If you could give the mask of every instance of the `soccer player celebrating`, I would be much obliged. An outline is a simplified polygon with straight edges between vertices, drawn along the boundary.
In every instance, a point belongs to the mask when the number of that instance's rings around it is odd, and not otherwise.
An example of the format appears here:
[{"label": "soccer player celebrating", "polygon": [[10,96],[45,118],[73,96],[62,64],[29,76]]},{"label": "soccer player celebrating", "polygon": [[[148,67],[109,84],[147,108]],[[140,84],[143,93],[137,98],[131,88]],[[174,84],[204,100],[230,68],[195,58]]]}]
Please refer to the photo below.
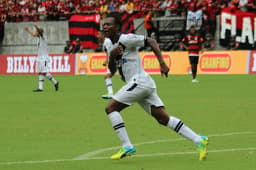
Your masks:
[{"label": "soccer player celebrating", "polygon": [[42,92],[43,90],[44,80],[45,76],[53,83],[56,91],[58,91],[59,87],[59,82],[56,80],[54,78],[49,72],[49,68],[48,63],[49,65],[48,47],[47,44],[46,39],[43,33],[43,29],[38,27],[35,23],[34,26],[36,30],[35,32],[32,31],[27,27],[24,28],[28,33],[35,37],[38,37],[38,50],[37,67],[37,71],[39,74],[39,81],[38,88],[32,91],[37,92]]},{"label": "soccer player celebrating", "polygon": [[199,160],[205,159],[207,154],[206,146],[208,142],[208,138],[205,136],[201,136],[196,133],[186,125],[178,118],[173,116],[169,116],[166,111],[163,103],[157,93],[156,84],[149,74],[144,71],[138,51],[139,48],[147,45],[151,47],[158,60],[162,76],[168,76],[169,69],[162,57],[161,52],[157,43],[155,40],[141,35],[131,34],[120,34],[120,29],[121,25],[119,17],[115,15],[108,16],[103,25],[103,30],[106,37],[110,38],[112,45],[106,50],[110,53],[108,66],[113,76],[116,71],[118,66],[119,71],[126,83],[113,97],[110,101],[105,110],[115,131],[122,143],[122,148],[115,154],[111,156],[111,159],[117,160],[133,154],[137,151],[131,142],[127,133],[124,122],[120,113],[124,109],[137,102],[143,109],[157,120],[161,124],[170,128],[176,132],[193,141],[199,149]]},{"label": "soccer player celebrating", "polygon": [[199,52],[201,49],[202,44],[203,42],[203,38],[202,38],[198,35],[197,34],[196,28],[195,26],[191,26],[189,30],[189,31],[188,35],[187,35],[183,38],[181,43],[183,47],[187,50],[188,50],[189,59],[192,71],[192,77],[193,77],[192,81],[193,83],[197,83],[200,82],[196,79],[197,73],[197,67],[199,59]]},{"label": "soccer player celebrating", "polygon": [[[97,35],[99,43],[100,44],[102,45],[102,51],[103,49],[105,53],[106,51],[107,57],[108,58],[104,61],[103,66],[107,66],[108,62],[109,53],[108,53],[106,49],[112,44],[110,39],[105,37],[103,31],[99,31],[98,35]],[[107,71],[104,77],[108,93],[109,94],[102,95],[102,98],[105,99],[111,99],[113,95],[113,90],[112,81],[111,79],[112,75],[109,70],[108,68]]]}]

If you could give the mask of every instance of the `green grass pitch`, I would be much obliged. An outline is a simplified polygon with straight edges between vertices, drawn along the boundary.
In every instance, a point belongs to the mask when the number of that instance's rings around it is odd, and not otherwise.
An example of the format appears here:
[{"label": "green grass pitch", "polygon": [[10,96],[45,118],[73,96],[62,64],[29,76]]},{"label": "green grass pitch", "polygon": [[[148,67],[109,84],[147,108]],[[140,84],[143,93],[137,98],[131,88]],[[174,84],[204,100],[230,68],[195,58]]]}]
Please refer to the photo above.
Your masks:
[{"label": "green grass pitch", "polygon": [[[167,79],[157,75],[153,76],[158,86],[158,92],[165,104],[170,115],[174,115],[180,118],[188,125],[200,134],[209,135],[210,141],[208,158],[204,161],[198,161],[195,145],[190,141],[186,140],[169,129],[160,125],[137,105],[131,107],[122,112],[130,138],[137,148],[137,155],[117,161],[109,160],[110,155],[117,151],[120,144],[119,140],[114,132],[103,110],[109,101],[101,99],[101,95],[106,92],[103,76],[55,76],[60,82],[60,92],[55,92],[51,83],[46,79],[45,84],[45,91],[41,93],[33,93],[32,90],[37,87],[37,76],[25,75],[27,76],[0,76],[0,170],[135,170],[165,170],[169,169],[186,170],[256,170],[256,75],[199,75],[200,84],[191,84],[191,75],[170,75]],[[113,80],[115,92],[123,84],[117,75]]]}]

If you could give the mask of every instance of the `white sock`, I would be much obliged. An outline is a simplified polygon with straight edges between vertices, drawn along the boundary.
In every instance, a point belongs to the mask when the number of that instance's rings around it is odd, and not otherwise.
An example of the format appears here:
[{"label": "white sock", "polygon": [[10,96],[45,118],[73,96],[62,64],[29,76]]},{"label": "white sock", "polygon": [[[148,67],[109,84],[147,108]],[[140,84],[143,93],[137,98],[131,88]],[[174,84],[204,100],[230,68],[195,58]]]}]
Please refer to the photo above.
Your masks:
[{"label": "white sock", "polygon": [[171,116],[167,125],[169,127],[178,133],[191,140],[196,144],[200,142],[201,138],[200,135],[199,135],[196,133],[182,122],[183,121],[173,116]]},{"label": "white sock", "polygon": [[132,148],[133,148],[133,145],[131,143],[129,138],[125,127],[124,122],[119,112],[115,111],[111,113],[108,116],[111,122],[114,129],[122,143],[123,147]]},{"label": "white sock", "polygon": [[108,94],[113,94],[113,91],[112,82],[111,78],[107,78],[106,80],[105,78],[106,87],[107,85]]},{"label": "white sock", "polygon": [[39,86],[37,87],[41,90],[43,90],[44,80],[44,75],[41,75],[40,73],[39,78],[39,82],[38,80]]},{"label": "white sock", "polygon": [[46,76],[50,81],[52,81],[53,84],[56,84],[57,83],[57,79],[56,81],[53,76],[49,73],[47,73]]}]

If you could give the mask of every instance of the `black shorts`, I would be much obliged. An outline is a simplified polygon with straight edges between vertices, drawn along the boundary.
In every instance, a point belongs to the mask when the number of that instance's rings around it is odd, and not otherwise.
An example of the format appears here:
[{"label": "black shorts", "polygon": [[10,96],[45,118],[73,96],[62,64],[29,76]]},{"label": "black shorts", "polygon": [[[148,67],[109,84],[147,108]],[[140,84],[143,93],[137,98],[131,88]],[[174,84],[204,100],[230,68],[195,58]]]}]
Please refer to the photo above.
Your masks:
[{"label": "black shorts", "polygon": [[197,56],[191,55],[193,56],[189,56],[190,64],[198,64],[199,58],[199,56]]}]

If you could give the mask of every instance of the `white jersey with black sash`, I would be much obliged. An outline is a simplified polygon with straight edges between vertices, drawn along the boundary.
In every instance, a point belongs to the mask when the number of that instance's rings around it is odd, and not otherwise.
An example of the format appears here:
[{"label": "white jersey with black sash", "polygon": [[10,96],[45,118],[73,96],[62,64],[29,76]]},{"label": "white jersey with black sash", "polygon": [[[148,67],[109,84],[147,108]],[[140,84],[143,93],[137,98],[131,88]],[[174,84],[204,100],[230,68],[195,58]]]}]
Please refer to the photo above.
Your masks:
[{"label": "white jersey with black sash", "polygon": [[113,44],[112,42],[107,46],[106,47],[107,53],[110,54],[111,50],[118,46],[118,45],[122,45],[124,50],[120,61],[121,61],[119,65],[120,67],[119,73],[122,74],[122,75],[127,83],[131,81],[139,85],[147,87],[156,88],[155,82],[154,81],[147,72],[144,71],[138,49],[145,46],[145,36],[141,35],[131,34],[121,34],[118,41],[117,42]]}]

